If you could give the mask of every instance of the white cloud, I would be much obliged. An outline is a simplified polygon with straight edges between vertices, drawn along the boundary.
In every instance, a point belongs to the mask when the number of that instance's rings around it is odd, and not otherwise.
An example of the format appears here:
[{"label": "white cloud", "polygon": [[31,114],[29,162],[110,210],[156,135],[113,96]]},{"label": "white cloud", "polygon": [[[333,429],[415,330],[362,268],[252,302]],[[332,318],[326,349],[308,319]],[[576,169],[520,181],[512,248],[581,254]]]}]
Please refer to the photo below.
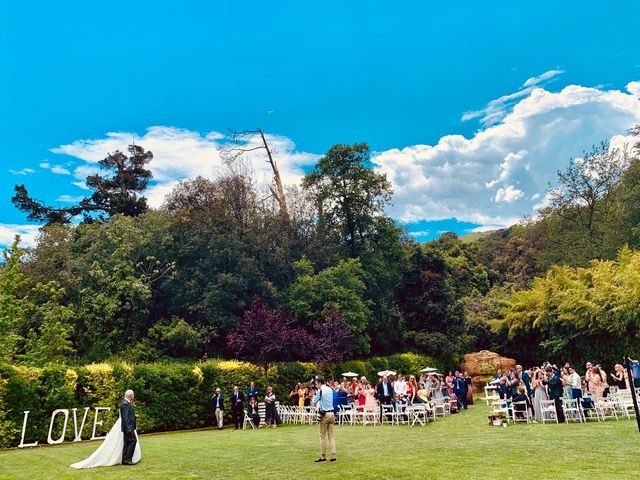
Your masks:
[{"label": "white cloud", "polygon": [[[184,129],[167,126],[149,127],[143,136],[125,132],[109,132],[105,138],[93,140],[80,140],[51,150],[55,153],[70,155],[87,162],[74,170],[74,177],[79,180],[99,170],[97,162],[116,150],[124,151],[132,141],[153,152],[154,156],[148,167],[152,170],[154,179],[147,193],[150,205],[160,206],[165,196],[179,180],[195,177],[199,175],[210,178],[224,166],[218,148],[229,140],[226,136],[218,132],[211,132],[205,135]],[[310,153],[297,151],[294,142],[287,137],[276,135],[267,135],[268,142],[275,155],[281,175],[285,184],[298,184],[304,175],[303,167],[314,164],[318,156]],[[246,155],[254,174],[255,180],[261,183],[271,183],[272,173],[263,150],[257,150]],[[248,146],[258,146],[258,138],[253,138]],[[78,181],[73,184],[81,187]]]},{"label": "white cloud", "polygon": [[496,192],[494,197],[494,201],[498,202],[502,202],[511,203],[523,197],[525,193],[515,188],[511,185],[507,185],[506,187],[500,187]]},{"label": "white cloud", "polygon": [[386,173],[395,190],[394,205],[388,209],[391,215],[406,222],[452,218],[494,227],[509,225],[516,222],[524,215],[531,215],[548,203],[547,186],[556,181],[556,171],[565,167],[571,157],[576,157],[604,139],[611,139],[612,146],[620,146],[629,141],[626,132],[632,125],[640,123],[640,82],[631,82],[626,90],[607,90],[570,85],[555,93],[535,87],[515,103],[498,123],[478,132],[470,138],[457,135],[444,136],[434,145],[416,145],[377,153],[372,159],[379,171]]},{"label": "white cloud", "polygon": [[20,170],[16,170],[10,169],[9,172],[15,175],[27,175],[35,173],[35,170],[30,168],[24,168]]},{"label": "white cloud", "polygon": [[63,167],[59,165],[56,165],[51,168],[51,172],[56,174],[65,175],[70,175],[71,173],[70,171]]},{"label": "white cloud", "polygon": [[526,80],[523,85],[524,87],[534,86],[551,79],[556,76],[565,72],[562,70],[550,70],[537,76],[532,77]]},{"label": "white cloud", "polygon": [[12,244],[16,235],[20,235],[21,239],[20,245],[24,247],[34,246],[36,237],[39,233],[39,226],[35,225],[4,224],[0,223],[0,247],[4,246],[8,246]]},{"label": "white cloud", "polygon": [[530,95],[534,88],[547,83],[565,71],[559,70],[549,70],[543,74],[527,79],[518,91],[500,97],[489,102],[484,108],[474,111],[465,112],[462,117],[462,121],[467,121],[472,119],[479,118],[481,125],[487,127],[498,123],[503,120],[517,102]]},{"label": "white cloud", "polygon": [[70,175],[71,173],[68,169],[61,165],[53,165],[52,167],[51,163],[47,162],[42,162],[38,165],[42,168],[46,170],[50,170],[52,173],[62,175]]}]

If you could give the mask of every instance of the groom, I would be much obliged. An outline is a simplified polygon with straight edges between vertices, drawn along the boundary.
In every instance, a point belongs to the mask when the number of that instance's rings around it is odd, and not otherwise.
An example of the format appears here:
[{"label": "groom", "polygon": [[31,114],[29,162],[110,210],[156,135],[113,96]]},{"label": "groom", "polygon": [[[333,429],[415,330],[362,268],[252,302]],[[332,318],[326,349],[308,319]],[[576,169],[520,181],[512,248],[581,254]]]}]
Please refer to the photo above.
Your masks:
[{"label": "groom", "polygon": [[121,422],[121,428],[123,433],[124,441],[122,457],[122,465],[133,465],[132,459],[137,441],[135,433],[136,427],[136,417],[132,403],[134,399],[134,392],[131,390],[127,390],[124,398],[121,404],[120,410]]}]

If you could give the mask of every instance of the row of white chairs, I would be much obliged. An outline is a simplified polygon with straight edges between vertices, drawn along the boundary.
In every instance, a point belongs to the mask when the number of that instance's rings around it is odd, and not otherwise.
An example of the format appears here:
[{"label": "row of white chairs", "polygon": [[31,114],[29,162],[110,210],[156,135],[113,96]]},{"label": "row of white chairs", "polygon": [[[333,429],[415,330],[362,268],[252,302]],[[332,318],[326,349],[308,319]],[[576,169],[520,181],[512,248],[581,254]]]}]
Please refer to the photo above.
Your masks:
[{"label": "row of white chairs", "polygon": [[[608,419],[619,419],[619,414],[628,418],[635,414],[630,392],[628,394],[620,393],[604,398],[591,397],[593,408],[584,408],[582,402],[578,399],[562,398],[562,407],[566,423],[570,421],[581,423],[591,420],[604,421]],[[508,421],[529,423],[533,421],[533,416],[525,401],[515,402],[508,400],[501,400],[493,403],[492,413],[504,416]],[[549,421],[559,423],[558,414],[554,400],[541,400],[542,422],[545,423]]]},{"label": "row of white chairs", "polygon": [[[434,420],[438,417],[445,417],[451,414],[451,404],[446,398],[440,401],[425,403],[416,403],[412,405],[401,404],[391,405],[378,405],[370,406],[353,403],[346,405],[340,405],[337,415],[337,423],[341,425],[382,425],[389,424],[394,425],[407,424],[411,426],[422,425]],[[278,413],[283,423],[296,424],[313,424],[318,422],[318,406],[306,406],[302,408],[295,406],[278,405]]]}]

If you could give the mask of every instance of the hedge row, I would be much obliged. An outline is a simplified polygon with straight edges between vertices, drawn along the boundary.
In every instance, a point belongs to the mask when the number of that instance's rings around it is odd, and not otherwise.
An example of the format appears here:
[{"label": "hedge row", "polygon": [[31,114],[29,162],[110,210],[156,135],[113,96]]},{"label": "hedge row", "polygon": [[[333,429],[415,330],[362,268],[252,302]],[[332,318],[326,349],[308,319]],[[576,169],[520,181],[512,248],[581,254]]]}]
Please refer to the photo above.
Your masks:
[{"label": "hedge row", "polygon": [[[111,407],[110,412],[101,412],[102,427],[98,427],[98,434],[105,433],[116,420],[119,403],[126,389],[134,389],[136,396],[136,410],[139,415],[138,428],[141,432],[167,431],[202,427],[213,424],[213,413],[209,407],[209,400],[216,387],[220,387],[228,395],[236,384],[244,390],[251,380],[255,381],[263,394],[266,384],[272,385],[278,398],[284,399],[295,383],[309,380],[319,370],[313,363],[278,363],[270,367],[266,373],[257,366],[236,361],[220,360],[209,360],[196,363],[162,363],[131,365],[126,363],[94,364],[77,367],[54,365],[41,368],[8,365],[0,366],[0,447],[14,447],[19,445],[25,409],[30,411],[25,442],[46,442],[52,412],[59,408],[78,408],[78,423],[80,423],[84,407]],[[427,365],[441,367],[440,363],[428,357],[412,354],[401,354],[393,356],[343,362],[332,369],[337,374],[349,370],[375,378],[376,372],[385,369],[414,374]],[[59,415],[55,423],[52,438],[59,438],[64,418]],[[87,419],[83,439],[90,436],[93,423],[93,409]],[[73,440],[73,419],[70,415],[65,440]],[[332,377],[331,371],[320,372]]]}]

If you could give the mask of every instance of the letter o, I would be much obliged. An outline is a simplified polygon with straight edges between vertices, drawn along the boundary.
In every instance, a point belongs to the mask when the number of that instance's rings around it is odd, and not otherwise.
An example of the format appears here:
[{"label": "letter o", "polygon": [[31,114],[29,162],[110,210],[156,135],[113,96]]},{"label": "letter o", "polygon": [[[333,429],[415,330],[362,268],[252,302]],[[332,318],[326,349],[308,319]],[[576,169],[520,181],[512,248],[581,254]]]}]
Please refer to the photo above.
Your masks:
[{"label": "letter o", "polygon": [[[52,414],[48,434],[48,438],[47,440],[48,444],[58,444],[63,442],[65,437],[69,415],[68,409],[56,409]],[[56,416],[60,413],[64,413],[64,422],[61,435],[57,440],[53,440],[51,436],[54,423]]]}]

